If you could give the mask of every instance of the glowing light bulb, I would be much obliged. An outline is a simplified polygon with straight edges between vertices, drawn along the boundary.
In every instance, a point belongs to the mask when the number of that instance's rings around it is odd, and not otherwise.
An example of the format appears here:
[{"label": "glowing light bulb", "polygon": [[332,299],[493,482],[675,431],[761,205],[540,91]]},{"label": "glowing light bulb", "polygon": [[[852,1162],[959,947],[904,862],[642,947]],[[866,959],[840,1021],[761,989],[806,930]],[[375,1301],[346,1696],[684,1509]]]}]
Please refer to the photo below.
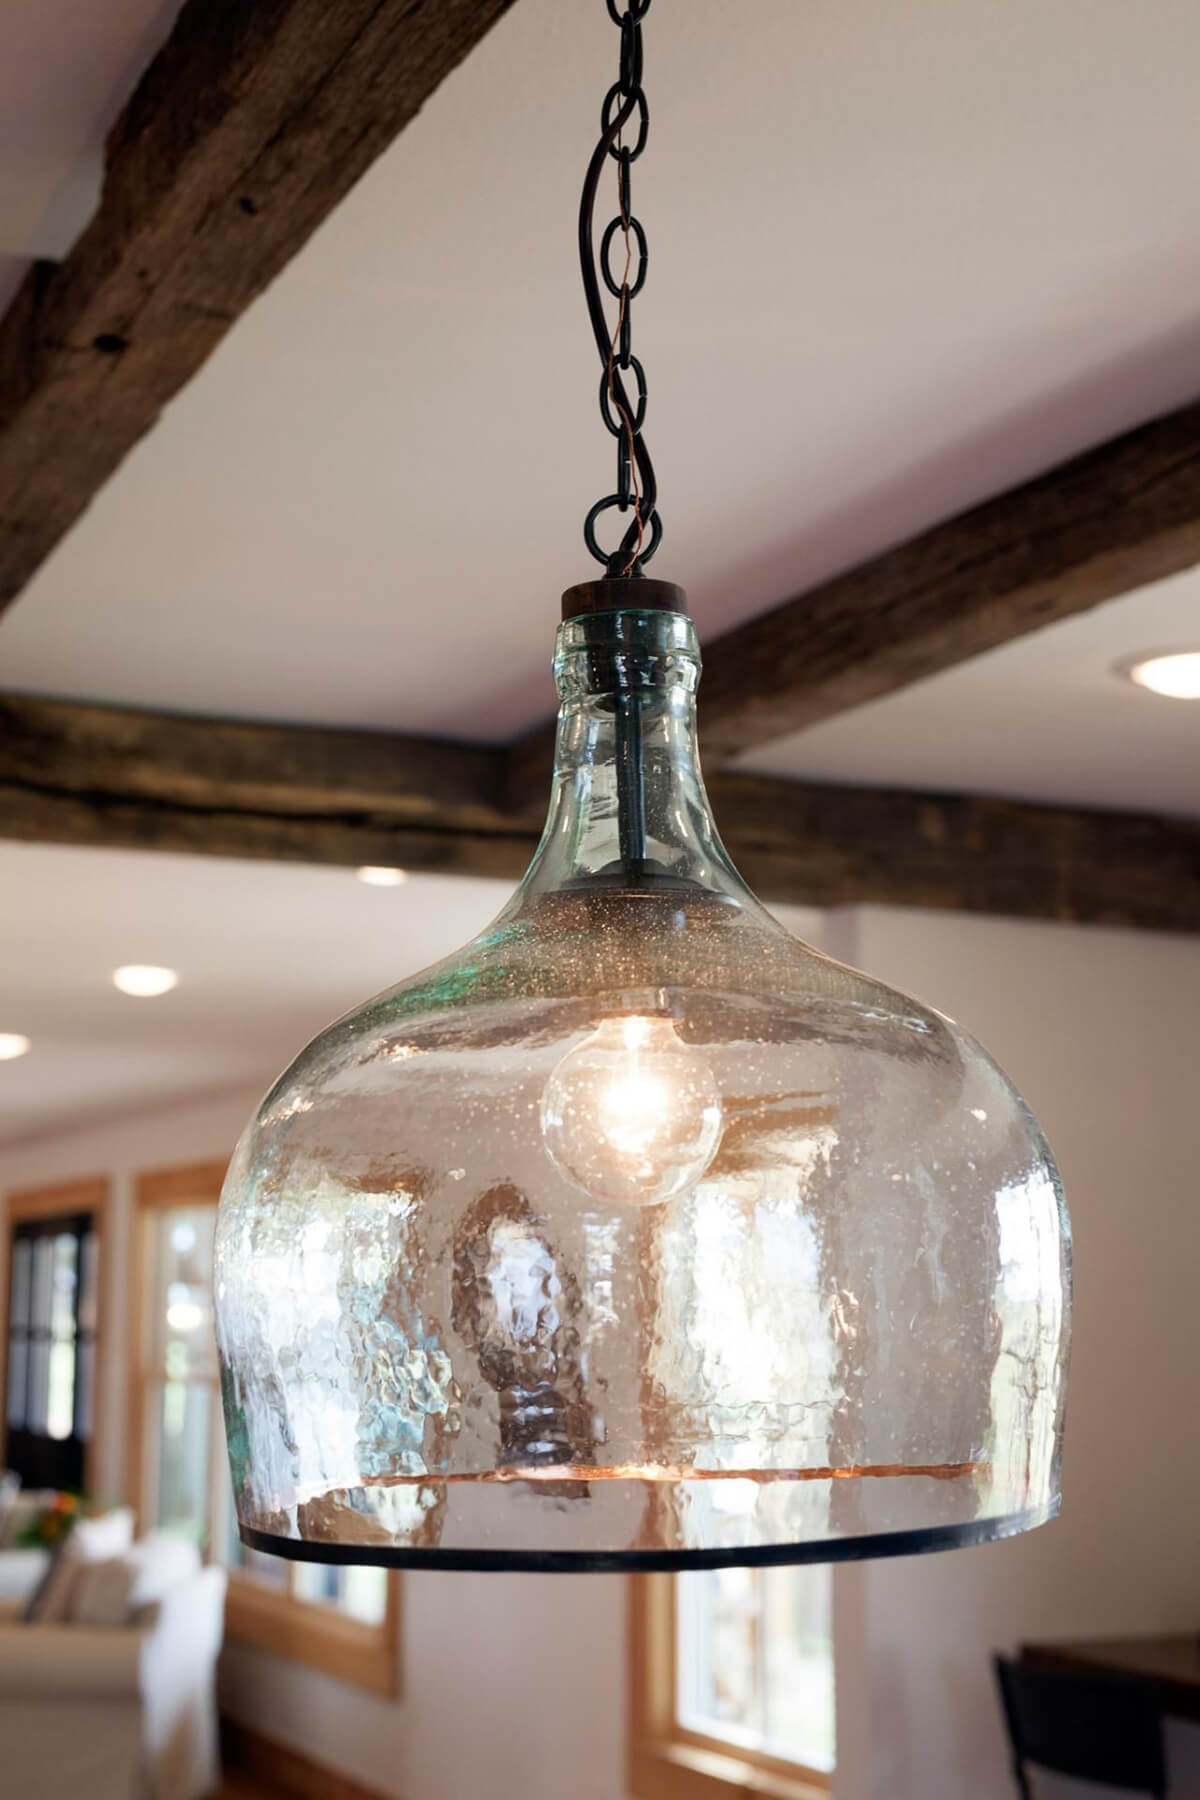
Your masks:
[{"label": "glowing light bulb", "polygon": [[562,1058],[547,1083],[541,1103],[541,1125],[548,1153],[561,1172],[574,1184],[600,1201],[649,1206],[682,1192],[701,1178],[714,1156],[721,1133],[721,1100],[710,1068],[702,1054],[683,1043],[670,1019],[634,1015],[605,1019],[593,1034]]}]

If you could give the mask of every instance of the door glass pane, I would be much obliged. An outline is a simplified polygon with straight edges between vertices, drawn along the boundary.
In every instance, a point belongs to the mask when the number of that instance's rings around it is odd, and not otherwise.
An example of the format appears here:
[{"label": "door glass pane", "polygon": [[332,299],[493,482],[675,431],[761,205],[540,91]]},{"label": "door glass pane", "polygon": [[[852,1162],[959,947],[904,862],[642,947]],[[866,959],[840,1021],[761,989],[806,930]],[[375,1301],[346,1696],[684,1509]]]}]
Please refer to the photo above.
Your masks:
[{"label": "door glass pane", "polygon": [[763,1571],[765,1614],[763,1634],[766,1747],[769,1753],[824,1772],[834,1768],[835,1735],[831,1605],[831,1585],[828,1569],[799,1566]]},{"label": "door glass pane", "polygon": [[80,1259],[80,1286],[78,1306],[78,1327],[81,1332],[95,1333],[97,1324],[98,1302],[98,1276],[99,1242],[95,1231],[88,1231],[82,1240]]},{"label": "door glass pane", "polygon": [[343,1612],[365,1624],[381,1624],[385,1619],[387,1607],[387,1570],[369,1567],[349,1568],[340,1570],[341,1580],[340,1604]]},{"label": "door glass pane", "polygon": [[763,1685],[760,1649],[761,1571],[749,1567],[687,1573],[678,1580],[679,1707],[681,1721],[687,1728],[747,1745],[761,1742],[763,1731]]},{"label": "door glass pane", "polygon": [[298,1563],[293,1570],[293,1592],[297,1598],[310,1603],[331,1606],[364,1624],[375,1625],[382,1623],[386,1615],[387,1601],[387,1571],[381,1568],[363,1567],[343,1567]]},{"label": "door glass pane", "polygon": [[60,1441],[69,1438],[74,1430],[76,1351],[74,1340],[56,1338],[50,1341],[44,1430],[48,1437]]},{"label": "door glass pane", "polygon": [[293,1572],[293,1591],[297,1598],[313,1604],[336,1605],[339,1598],[340,1570],[333,1566],[298,1563]]},{"label": "door glass pane", "polygon": [[212,1269],[215,1208],[183,1205],[154,1214],[151,1247],[153,1305],[149,1351],[152,1365],[195,1374],[216,1372],[212,1316]]},{"label": "door glass pane", "polygon": [[75,1412],[75,1329],[78,1240],[73,1233],[60,1233],[52,1241],[50,1320],[51,1340],[49,1354],[44,1429],[49,1437],[60,1441],[72,1436]]},{"label": "door glass pane", "polygon": [[35,1434],[45,1434],[48,1414],[50,1360],[50,1339],[45,1335],[31,1340],[29,1350],[29,1377],[27,1395],[26,1429]]},{"label": "door glass pane", "polygon": [[9,1342],[7,1419],[9,1428],[22,1430],[26,1423],[26,1386],[28,1374],[28,1340],[24,1335],[13,1334]]},{"label": "door glass pane", "polygon": [[831,1617],[831,1573],[825,1564],[764,1570],[740,1569],[684,1573],[676,1578],[677,1710],[681,1726],[738,1748],[751,1749],[814,1771],[832,1771],[835,1758],[834,1674]]},{"label": "door glass pane", "polygon": [[77,1340],[76,1353],[77,1358],[76,1367],[74,1435],[86,1442],[91,1439],[93,1427],[95,1374],[95,1346],[93,1338]]},{"label": "door glass pane", "polygon": [[78,1240],[74,1234],[62,1233],[53,1239],[51,1333],[58,1339],[73,1338],[76,1326],[76,1299]]},{"label": "door glass pane", "polygon": [[18,1239],[13,1243],[10,1295],[10,1327],[14,1329],[29,1325],[33,1247],[28,1239]]},{"label": "door glass pane", "polygon": [[[94,1291],[97,1241],[86,1214],[64,1216],[19,1223],[14,1230],[10,1292],[12,1311],[6,1405],[10,1432],[8,1455],[14,1470],[31,1486],[79,1490],[84,1482],[84,1442],[91,1432],[95,1353],[90,1333],[82,1360],[78,1323],[81,1279],[89,1279]],[[91,1275],[85,1263],[90,1254]]]},{"label": "door glass pane", "polygon": [[170,1379],[149,1389],[151,1442],[155,1450],[155,1524],[187,1535],[204,1545],[209,1536],[209,1453],[213,1392],[208,1386]]},{"label": "door glass pane", "polygon": [[33,1265],[30,1322],[32,1328],[48,1332],[51,1323],[53,1288],[54,1240],[47,1235],[33,1240]]}]

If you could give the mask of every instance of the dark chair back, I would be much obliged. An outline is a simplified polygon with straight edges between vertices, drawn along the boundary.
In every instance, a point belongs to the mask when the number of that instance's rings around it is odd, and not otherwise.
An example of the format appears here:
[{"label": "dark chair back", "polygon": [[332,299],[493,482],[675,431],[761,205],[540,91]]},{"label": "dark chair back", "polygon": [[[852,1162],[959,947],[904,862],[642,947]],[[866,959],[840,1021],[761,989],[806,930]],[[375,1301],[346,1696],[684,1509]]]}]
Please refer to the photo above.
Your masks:
[{"label": "dark chair back", "polygon": [[1165,1800],[1166,1780],[1162,1720],[1151,1691],[1139,1682],[1114,1677],[1077,1675],[996,1656],[995,1667],[1012,1747],[1018,1788],[1024,1800],[1033,1800],[1025,1763],[1079,1779],[1148,1793]]}]

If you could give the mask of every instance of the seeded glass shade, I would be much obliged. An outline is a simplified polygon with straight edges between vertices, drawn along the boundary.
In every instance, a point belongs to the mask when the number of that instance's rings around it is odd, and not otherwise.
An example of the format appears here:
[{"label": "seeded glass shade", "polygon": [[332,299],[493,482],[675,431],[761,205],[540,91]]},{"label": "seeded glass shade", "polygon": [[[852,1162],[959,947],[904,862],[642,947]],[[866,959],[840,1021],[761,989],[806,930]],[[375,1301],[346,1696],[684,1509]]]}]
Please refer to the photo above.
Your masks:
[{"label": "seeded glass shade", "polygon": [[[699,660],[691,624],[679,613],[620,610],[571,620],[560,629],[555,668],[563,704],[547,834],[524,882],[496,922],[456,955],[370,1001],[317,1037],[271,1091],[239,1143],[222,1196],[217,1245],[217,1314],[227,1432],[241,1535],[256,1548],[317,1560],[472,1567],[664,1567],[884,1555],[991,1539],[1041,1523],[1056,1511],[1069,1304],[1069,1235],[1055,1164],[1030,1112],[986,1053],[947,1018],[798,942],[751,896],[720,847],[701,784],[693,734]],[[630,863],[617,802],[632,705],[645,790],[645,855]]]}]

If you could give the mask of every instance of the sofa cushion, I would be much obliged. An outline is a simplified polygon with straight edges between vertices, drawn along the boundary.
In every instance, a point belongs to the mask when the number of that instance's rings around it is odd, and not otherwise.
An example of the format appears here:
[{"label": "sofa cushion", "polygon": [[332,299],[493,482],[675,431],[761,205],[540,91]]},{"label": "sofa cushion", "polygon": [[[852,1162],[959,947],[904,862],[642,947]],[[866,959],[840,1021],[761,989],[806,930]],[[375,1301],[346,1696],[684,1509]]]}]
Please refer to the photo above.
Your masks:
[{"label": "sofa cushion", "polygon": [[23,1616],[26,1623],[56,1623],[65,1618],[74,1582],[81,1565],[68,1559],[65,1542],[51,1552],[49,1564],[42,1578],[28,1598]]},{"label": "sofa cushion", "polygon": [[133,1572],[128,1606],[134,1610],[158,1603],[170,1589],[194,1575],[201,1566],[200,1552],[194,1542],[176,1533],[164,1530],[155,1530],[144,1535],[126,1553],[123,1559]]},{"label": "sofa cushion", "polygon": [[79,1520],[54,1555],[49,1570],[30,1600],[25,1618],[31,1623],[60,1623],[71,1617],[73,1591],[81,1571],[88,1565],[121,1555],[131,1547],[135,1517],[131,1509],[121,1508],[96,1518]]},{"label": "sofa cushion", "polygon": [[97,1627],[117,1627],[127,1623],[131,1609],[131,1598],[136,1572],[127,1557],[117,1557],[84,1564],[78,1571],[69,1596],[68,1622],[82,1626]]}]

